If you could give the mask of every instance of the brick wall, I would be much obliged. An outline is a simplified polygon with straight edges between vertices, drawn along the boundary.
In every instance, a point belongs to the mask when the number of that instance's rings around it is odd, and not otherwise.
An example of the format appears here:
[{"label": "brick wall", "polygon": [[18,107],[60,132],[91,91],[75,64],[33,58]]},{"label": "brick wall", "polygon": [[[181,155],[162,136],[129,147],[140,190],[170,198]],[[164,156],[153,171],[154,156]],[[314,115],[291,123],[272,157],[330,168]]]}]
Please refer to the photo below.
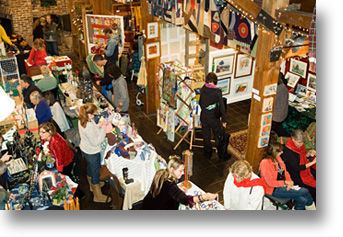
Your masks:
[{"label": "brick wall", "polygon": [[40,0],[35,3],[31,0],[0,0],[0,15],[8,15],[12,16],[13,24],[13,28],[14,32],[20,34],[25,38],[32,34],[32,30],[33,18],[39,17],[48,14],[64,15],[69,13],[69,0],[57,0],[57,6],[45,7],[40,7]]}]

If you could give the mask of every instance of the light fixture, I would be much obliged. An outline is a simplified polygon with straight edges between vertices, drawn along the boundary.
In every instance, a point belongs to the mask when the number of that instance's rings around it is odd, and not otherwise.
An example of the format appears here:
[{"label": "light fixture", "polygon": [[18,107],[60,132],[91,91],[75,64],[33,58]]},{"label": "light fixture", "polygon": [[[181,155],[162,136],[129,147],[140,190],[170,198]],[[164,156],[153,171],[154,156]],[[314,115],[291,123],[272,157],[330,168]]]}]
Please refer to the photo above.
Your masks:
[{"label": "light fixture", "polygon": [[15,107],[15,101],[8,96],[5,92],[1,86],[0,87],[0,122],[2,121],[10,115],[13,111]]}]

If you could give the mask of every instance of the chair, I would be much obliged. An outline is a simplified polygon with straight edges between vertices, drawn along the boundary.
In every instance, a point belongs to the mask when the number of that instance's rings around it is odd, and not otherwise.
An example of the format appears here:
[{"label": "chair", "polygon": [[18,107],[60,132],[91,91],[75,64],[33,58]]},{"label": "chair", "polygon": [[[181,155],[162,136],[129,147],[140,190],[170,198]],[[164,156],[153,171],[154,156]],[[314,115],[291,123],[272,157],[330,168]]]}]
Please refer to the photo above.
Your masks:
[{"label": "chair", "polygon": [[[112,176],[108,179],[110,186],[110,188],[106,199],[106,203],[107,203],[110,195],[112,196],[112,208],[115,209],[122,210],[123,203],[124,197],[124,193],[121,187],[118,178],[114,175],[110,175]],[[117,198],[115,199],[115,194],[117,194]],[[116,204],[115,201],[116,200],[117,200]]]},{"label": "chair", "polygon": [[293,199],[289,198],[281,198],[275,197],[271,195],[265,194],[265,197],[269,199],[276,208],[276,210],[280,210],[278,209],[280,208],[284,210],[291,210],[293,208],[294,204],[294,203]]}]

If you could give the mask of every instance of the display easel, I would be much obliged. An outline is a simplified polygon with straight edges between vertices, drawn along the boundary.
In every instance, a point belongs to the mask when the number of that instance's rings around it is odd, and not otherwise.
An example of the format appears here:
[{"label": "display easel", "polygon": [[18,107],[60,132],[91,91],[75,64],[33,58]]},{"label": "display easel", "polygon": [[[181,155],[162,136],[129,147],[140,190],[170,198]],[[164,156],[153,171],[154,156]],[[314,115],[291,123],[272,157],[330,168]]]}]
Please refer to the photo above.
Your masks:
[{"label": "display easel", "polygon": [[[175,69],[175,74],[177,77],[177,82],[180,87],[177,92],[176,91],[175,97],[182,102],[181,104],[176,111],[175,114],[182,122],[179,124],[175,130],[175,135],[179,136],[181,138],[175,146],[174,149],[175,151],[182,141],[185,141],[192,146],[191,142],[187,139],[187,135],[192,131],[188,130],[183,134],[180,131],[183,126],[187,126],[188,127],[194,125],[189,122],[187,122],[187,118],[191,115],[192,111],[192,109],[190,105],[186,102],[191,97],[194,92],[194,91],[186,82],[181,76],[182,75],[186,75],[191,76],[193,71],[190,69],[187,70],[176,65],[175,66],[175,62],[167,62],[159,65],[160,70],[164,70],[165,66],[166,65]],[[185,85],[189,90],[189,92],[185,99],[181,98],[180,94],[181,90]],[[186,115],[187,116],[181,117],[180,112],[183,107],[187,107],[189,111]],[[159,85],[162,91],[163,81],[163,75],[159,80]],[[163,129],[162,128],[156,133],[159,134]]]}]

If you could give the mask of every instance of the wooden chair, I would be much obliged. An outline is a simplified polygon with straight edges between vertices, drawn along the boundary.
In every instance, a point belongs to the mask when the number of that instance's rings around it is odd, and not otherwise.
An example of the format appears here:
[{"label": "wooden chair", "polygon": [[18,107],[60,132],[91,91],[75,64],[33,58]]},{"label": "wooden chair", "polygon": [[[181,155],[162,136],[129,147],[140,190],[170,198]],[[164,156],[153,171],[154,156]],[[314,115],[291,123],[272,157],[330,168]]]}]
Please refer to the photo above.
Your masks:
[{"label": "wooden chair", "polygon": [[67,200],[64,200],[64,210],[80,210],[79,200],[77,196],[75,199],[75,202],[72,196],[70,195],[67,202]]}]

